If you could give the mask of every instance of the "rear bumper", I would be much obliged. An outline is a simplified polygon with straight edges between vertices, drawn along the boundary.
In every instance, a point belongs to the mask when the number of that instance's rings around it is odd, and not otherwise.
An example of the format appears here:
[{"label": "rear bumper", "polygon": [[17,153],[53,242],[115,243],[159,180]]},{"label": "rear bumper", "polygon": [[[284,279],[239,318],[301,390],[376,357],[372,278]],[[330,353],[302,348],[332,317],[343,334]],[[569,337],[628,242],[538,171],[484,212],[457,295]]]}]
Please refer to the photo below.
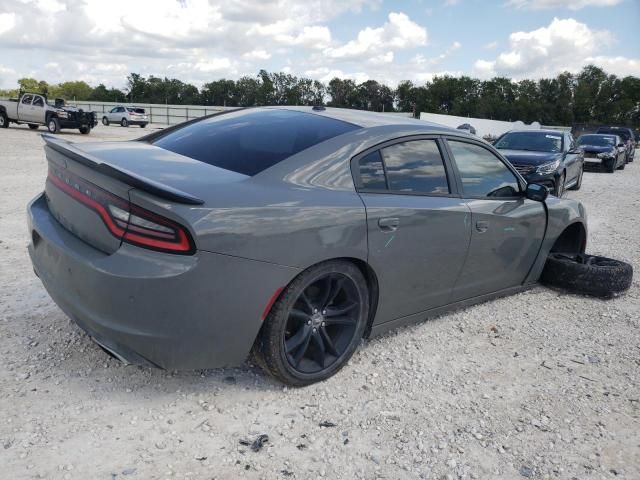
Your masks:
[{"label": "rear bumper", "polygon": [[35,271],[55,303],[98,343],[129,363],[152,365],[167,369],[194,369],[238,365],[244,361],[260,328],[262,312],[274,292],[299,272],[294,268],[201,251],[192,256],[165,254],[123,244],[115,253],[108,255],[91,247],[62,227],[49,212],[44,196],[40,195],[28,207],[29,230],[33,239],[28,248]]},{"label": "rear bumper", "polygon": [[139,126],[144,125],[144,126],[148,125],[149,121],[147,120],[128,120],[129,125]]}]

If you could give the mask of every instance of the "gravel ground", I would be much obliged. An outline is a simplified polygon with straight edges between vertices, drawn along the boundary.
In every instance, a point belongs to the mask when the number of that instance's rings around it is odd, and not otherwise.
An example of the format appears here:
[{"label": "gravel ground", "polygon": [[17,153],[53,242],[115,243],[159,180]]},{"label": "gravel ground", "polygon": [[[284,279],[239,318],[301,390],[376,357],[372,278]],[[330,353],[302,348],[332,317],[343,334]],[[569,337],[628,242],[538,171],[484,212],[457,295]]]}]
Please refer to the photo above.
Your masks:
[{"label": "gravel ground", "polygon": [[[295,390],[284,388],[250,365],[235,369],[175,373],[122,365],[99,349],[51,301],[33,272],[26,252],[25,204],[42,189],[46,171],[42,143],[38,133],[14,125],[0,132],[0,463],[3,478],[89,479],[158,478],[223,479],[229,478],[434,479],[543,479],[640,478],[640,289],[637,279],[628,294],[606,302],[538,287],[525,293],[470,308],[366,342],[341,373],[321,384]],[[584,202],[589,214],[589,251],[640,264],[640,159],[621,173],[585,173],[582,191],[567,194]],[[77,141],[136,138],[141,129],[100,126],[89,136],[63,132],[62,137]],[[261,433],[270,438],[259,452],[239,443],[243,439],[253,440]]]}]

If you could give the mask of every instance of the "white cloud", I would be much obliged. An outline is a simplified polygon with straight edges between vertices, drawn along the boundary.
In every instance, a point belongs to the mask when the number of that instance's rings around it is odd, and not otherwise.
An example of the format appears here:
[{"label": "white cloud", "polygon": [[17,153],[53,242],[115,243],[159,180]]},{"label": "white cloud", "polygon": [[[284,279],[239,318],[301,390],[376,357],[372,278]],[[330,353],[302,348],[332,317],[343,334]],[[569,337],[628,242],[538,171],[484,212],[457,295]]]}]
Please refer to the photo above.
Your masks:
[{"label": "white cloud", "polygon": [[16,23],[16,17],[15,13],[0,13],[0,34],[7,32],[12,29],[13,29]]},{"label": "white cloud", "polygon": [[497,41],[493,41],[485,44],[482,46],[484,49],[491,50],[497,48],[499,44],[498,43]]},{"label": "white cloud", "polygon": [[515,78],[553,76],[564,70],[576,71],[588,63],[587,58],[596,55],[604,48],[612,44],[613,38],[610,32],[593,30],[585,24],[572,19],[562,19],[554,18],[549,26],[528,32],[516,32],[511,34],[509,38],[509,50],[502,52],[493,60],[480,59],[474,63],[474,74],[484,78],[499,75],[509,76]]},{"label": "white cloud", "polygon": [[250,60],[266,60],[270,58],[271,58],[271,54],[266,51],[267,50],[261,49],[257,49],[243,54],[243,58]]},{"label": "white cloud", "polygon": [[322,82],[327,83],[336,77],[343,79],[351,79],[357,83],[361,83],[370,79],[371,77],[367,74],[363,72],[347,73],[339,69],[330,69],[326,67],[321,67],[319,68],[305,71],[305,75],[316,78]]},{"label": "white cloud", "polygon": [[601,68],[610,73],[615,73],[618,77],[631,76],[640,77],[640,59],[633,59],[620,56],[614,57],[596,56],[594,57],[587,57],[585,60],[585,64],[593,64]]},{"label": "white cloud", "polygon": [[603,7],[614,6],[621,3],[624,0],[510,0],[506,3],[510,6],[513,6],[517,8],[523,8],[535,10],[558,8],[567,8],[573,10],[578,10],[587,7]]},{"label": "white cloud", "polygon": [[376,28],[368,27],[358,33],[357,38],[337,47],[330,47],[324,50],[324,55],[330,59],[353,60],[360,60],[393,49],[404,49],[427,45],[427,30],[410,19],[406,14],[391,12],[388,16],[388,21],[381,27]]}]

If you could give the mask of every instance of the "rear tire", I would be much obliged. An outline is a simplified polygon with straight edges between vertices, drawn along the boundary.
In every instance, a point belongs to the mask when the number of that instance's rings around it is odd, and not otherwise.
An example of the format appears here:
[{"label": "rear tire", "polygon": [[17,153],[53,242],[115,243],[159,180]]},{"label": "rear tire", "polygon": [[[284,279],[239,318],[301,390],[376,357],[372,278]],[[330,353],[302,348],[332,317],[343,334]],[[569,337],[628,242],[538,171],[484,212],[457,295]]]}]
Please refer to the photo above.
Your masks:
[{"label": "rear tire", "polygon": [[121,121],[121,126],[124,127],[128,127],[129,125],[129,123],[127,119],[125,118],[124,117]]},{"label": "rear tire", "polygon": [[28,127],[33,130],[37,130],[39,127],[39,125],[37,124],[28,124]]},{"label": "rear tire", "polygon": [[629,289],[632,283],[633,271],[632,266],[624,262],[603,257],[584,254],[572,255],[556,253],[551,253],[547,260],[540,280],[543,284],[564,289],[574,293],[585,294],[603,298],[610,298],[620,294]]},{"label": "rear tire", "polygon": [[8,128],[9,126],[9,120],[7,116],[4,112],[0,112],[0,128]]},{"label": "rear tire", "polygon": [[253,348],[253,354],[257,364],[270,374],[285,384],[298,387],[321,381],[333,375],[344,366],[355,351],[364,333],[369,313],[369,294],[365,278],[359,269],[351,262],[340,260],[333,260],[316,265],[299,274],[281,293],[264,322]]},{"label": "rear tire", "polygon": [[145,128],[146,126],[146,124],[141,124],[140,126],[141,128]]},{"label": "rear tire", "polygon": [[91,129],[88,127],[80,127],[79,130],[81,134],[85,134],[85,135],[90,133]]},{"label": "rear tire", "polygon": [[60,124],[58,119],[54,117],[48,120],[47,124],[47,128],[50,133],[55,134],[59,132],[60,130]]},{"label": "rear tire", "polygon": [[107,117],[106,116],[102,118],[102,122],[104,126],[109,126],[109,121]]}]

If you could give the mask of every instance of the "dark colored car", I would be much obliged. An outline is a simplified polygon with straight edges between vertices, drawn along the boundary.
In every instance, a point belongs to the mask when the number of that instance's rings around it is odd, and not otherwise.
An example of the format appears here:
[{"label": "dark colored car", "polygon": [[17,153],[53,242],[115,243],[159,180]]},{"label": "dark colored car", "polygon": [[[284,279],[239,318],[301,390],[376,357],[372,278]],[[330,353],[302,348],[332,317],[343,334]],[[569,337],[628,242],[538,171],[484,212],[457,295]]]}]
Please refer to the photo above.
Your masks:
[{"label": "dark colored car", "polygon": [[44,191],[28,207],[31,258],[35,271],[55,302],[101,346],[127,362],[178,370],[241,364],[252,349],[259,364],[284,382],[299,386],[329,377],[344,365],[365,336],[370,336],[453,309],[524,290],[537,283],[550,252],[583,254],[586,243],[586,214],[580,202],[549,197],[546,187],[528,184],[491,145],[462,131],[407,118],[351,110],[290,107],[235,110],[170,127],[134,141],[71,144],[53,136],[44,135],[49,172]]},{"label": "dark colored car", "polygon": [[595,132],[598,134],[603,134],[616,135],[621,137],[625,144],[626,150],[626,162],[629,163],[633,162],[635,155],[636,143],[635,136],[631,128],[623,127],[617,127],[610,126],[606,127],[601,127]]},{"label": "dark colored car", "polygon": [[595,166],[604,168],[608,173],[614,173],[616,169],[624,170],[626,163],[626,145],[619,136],[615,135],[593,134],[586,134],[579,136],[576,142],[579,148],[583,150],[585,166]]},{"label": "dark colored car", "polygon": [[556,130],[513,130],[502,135],[494,142],[494,146],[502,153],[528,182],[542,184],[549,188],[555,196],[561,197],[566,189],[578,190],[581,186],[584,166],[582,150],[578,149],[573,138],[570,133]]}]

